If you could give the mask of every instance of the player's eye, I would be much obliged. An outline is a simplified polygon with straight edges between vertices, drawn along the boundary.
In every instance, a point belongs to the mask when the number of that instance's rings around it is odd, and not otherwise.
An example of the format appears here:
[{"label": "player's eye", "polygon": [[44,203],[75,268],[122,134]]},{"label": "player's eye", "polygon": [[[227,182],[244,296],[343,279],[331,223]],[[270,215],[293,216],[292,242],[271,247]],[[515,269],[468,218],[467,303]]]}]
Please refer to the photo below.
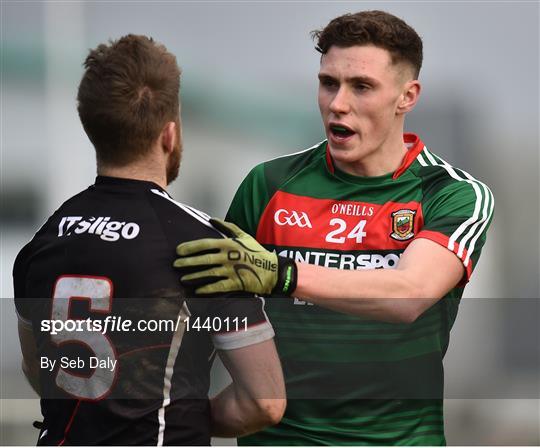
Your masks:
[{"label": "player's eye", "polygon": [[358,91],[366,91],[372,88],[371,87],[371,86],[367,84],[363,83],[357,83],[354,85],[354,89]]},{"label": "player's eye", "polygon": [[319,78],[320,82],[320,85],[326,88],[334,88],[339,86],[338,82],[332,78],[326,77],[321,77]]}]

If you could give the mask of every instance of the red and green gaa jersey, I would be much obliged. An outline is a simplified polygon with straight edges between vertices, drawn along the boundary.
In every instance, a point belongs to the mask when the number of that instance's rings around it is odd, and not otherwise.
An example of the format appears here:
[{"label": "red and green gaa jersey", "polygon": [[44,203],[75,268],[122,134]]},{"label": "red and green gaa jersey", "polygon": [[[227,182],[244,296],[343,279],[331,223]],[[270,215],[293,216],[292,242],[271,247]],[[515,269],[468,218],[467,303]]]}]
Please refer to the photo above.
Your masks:
[{"label": "red and green gaa jersey", "polygon": [[452,166],[429,151],[417,136],[405,133],[404,138],[409,149],[401,167],[394,173],[377,177],[358,177],[340,171],[333,164],[325,141],[307,150],[263,163],[254,168],[239,187],[226,219],[237,224],[269,249],[298,261],[339,269],[391,269],[396,267],[403,252],[414,238],[427,238],[455,253],[465,267],[463,281],[412,324],[377,322],[331,311],[298,299],[273,298],[266,301],[266,309],[276,332],[276,342],[286,378],[288,404],[285,416],[279,425],[240,440],[240,444],[257,445],[380,444],[384,445],[405,444],[438,445],[445,443],[442,412],[443,380],[442,360],[448,345],[449,333],[455,319],[463,289],[479,259],[493,211],[493,197],[488,187],[465,172]]}]

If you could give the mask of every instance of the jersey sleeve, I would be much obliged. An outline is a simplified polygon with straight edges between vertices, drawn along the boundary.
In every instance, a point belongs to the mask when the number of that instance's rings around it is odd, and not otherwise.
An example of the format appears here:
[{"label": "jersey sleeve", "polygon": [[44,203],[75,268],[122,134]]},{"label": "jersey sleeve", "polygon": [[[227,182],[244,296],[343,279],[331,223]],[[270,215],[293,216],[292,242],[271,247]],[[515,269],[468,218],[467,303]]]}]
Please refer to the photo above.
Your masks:
[{"label": "jersey sleeve", "polygon": [[468,281],[479,259],[482,248],[486,241],[487,231],[492,219],[494,207],[494,199],[492,193],[486,185],[476,180],[469,180],[451,183],[437,192],[424,198],[423,206],[424,226],[415,238],[427,238],[445,247],[454,253],[463,263],[466,273],[463,284]]},{"label": "jersey sleeve", "polygon": [[259,220],[269,199],[269,195],[264,172],[264,164],[260,164],[253,168],[240,185],[233,199],[226,216],[226,220],[234,223],[251,235],[255,237]]},{"label": "jersey sleeve", "polygon": [[212,340],[216,349],[223,350],[230,350],[244,347],[268,340],[274,338],[274,331],[264,311],[264,298],[249,296],[241,297],[237,297],[213,298],[209,309],[209,313],[213,318],[217,317],[221,328],[213,328]]},{"label": "jersey sleeve", "polygon": [[27,249],[25,247],[18,255],[15,261],[13,269],[14,297],[16,312],[20,320],[30,325],[31,319],[30,320],[31,313],[31,301],[26,298],[25,284],[26,272],[26,261],[24,256]]},{"label": "jersey sleeve", "polygon": [[28,297],[28,293],[26,289],[26,284],[27,276],[31,261],[31,257],[35,250],[35,242],[46,233],[48,227],[56,215],[52,215],[36,233],[31,241],[24,246],[18,254],[15,260],[12,273],[13,279],[14,300],[17,316],[25,325],[32,326],[32,317],[35,308],[40,301],[35,298]]}]

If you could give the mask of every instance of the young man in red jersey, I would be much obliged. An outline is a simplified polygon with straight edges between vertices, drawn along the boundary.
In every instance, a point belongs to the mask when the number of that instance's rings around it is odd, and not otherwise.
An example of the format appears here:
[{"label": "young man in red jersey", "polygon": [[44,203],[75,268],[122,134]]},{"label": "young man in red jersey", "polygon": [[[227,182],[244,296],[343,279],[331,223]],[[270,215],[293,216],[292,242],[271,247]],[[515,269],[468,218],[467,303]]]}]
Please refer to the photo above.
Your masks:
[{"label": "young man in red jersey", "polygon": [[327,139],[307,150],[266,162],[254,168],[239,187],[226,218],[248,232],[225,222],[217,223],[231,237],[222,241],[207,239],[178,245],[177,268],[196,267],[199,272],[182,275],[182,282],[202,293],[245,291],[289,297],[283,300],[269,298],[267,310],[276,330],[276,341],[285,372],[289,405],[281,424],[240,441],[249,444],[417,444],[432,445],[445,444],[442,413],[443,379],[442,362],[464,287],[478,261],[493,211],[493,197],[487,186],[433,154],[415,134],[404,134],[404,121],[419,99],[421,87],[418,77],[422,62],[422,41],[416,32],[402,20],[380,10],[340,16],[314,34],[321,56],[318,101]]}]

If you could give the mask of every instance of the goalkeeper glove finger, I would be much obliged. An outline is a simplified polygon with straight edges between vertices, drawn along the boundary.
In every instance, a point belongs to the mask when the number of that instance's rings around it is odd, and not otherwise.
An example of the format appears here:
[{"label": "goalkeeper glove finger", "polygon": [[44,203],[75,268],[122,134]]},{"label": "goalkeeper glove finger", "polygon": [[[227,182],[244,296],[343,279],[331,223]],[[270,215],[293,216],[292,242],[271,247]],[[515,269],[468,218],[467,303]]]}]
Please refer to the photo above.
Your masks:
[{"label": "goalkeeper glove finger", "polygon": [[[177,253],[180,257],[174,263],[174,267],[181,269],[188,269],[190,273],[181,277],[181,282],[186,286],[205,285],[196,289],[197,294],[213,294],[242,291],[258,294],[274,294],[289,295],[296,289],[297,277],[297,268],[294,261],[283,257],[279,257],[274,253],[268,251],[252,237],[233,224],[222,220],[210,219],[211,224],[229,238],[219,239],[208,238],[184,243],[177,246]],[[209,266],[218,267],[209,270]]]}]

